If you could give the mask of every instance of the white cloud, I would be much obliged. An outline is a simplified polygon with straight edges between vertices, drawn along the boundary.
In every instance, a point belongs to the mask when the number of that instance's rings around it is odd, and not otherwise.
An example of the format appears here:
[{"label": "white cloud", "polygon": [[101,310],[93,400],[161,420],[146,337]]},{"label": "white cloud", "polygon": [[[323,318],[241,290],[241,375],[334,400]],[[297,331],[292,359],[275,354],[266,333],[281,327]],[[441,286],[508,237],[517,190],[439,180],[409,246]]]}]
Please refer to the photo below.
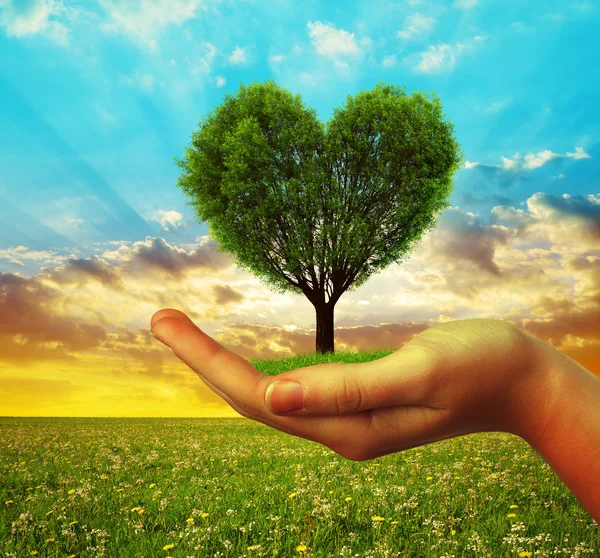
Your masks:
[{"label": "white cloud", "polygon": [[428,50],[420,54],[420,61],[417,67],[418,70],[424,72],[428,72],[445,69],[449,69],[454,67],[456,58],[452,47],[448,44],[430,45]]},{"label": "white cloud", "polygon": [[99,114],[104,122],[111,124],[112,124],[116,123],[118,119],[111,113],[102,107],[98,105],[95,105],[95,109]]},{"label": "white cloud", "polygon": [[479,0],[455,0],[454,6],[463,9],[470,9],[478,5]]},{"label": "white cloud", "polygon": [[[432,72],[452,69],[456,62],[457,57],[465,53],[472,52],[476,46],[483,43],[488,37],[479,35],[470,40],[463,43],[457,43],[453,46],[449,44],[444,44],[430,45],[427,51],[417,54],[418,63],[415,70],[422,72]],[[408,60],[414,59],[414,56],[409,56]]]},{"label": "white cloud", "polygon": [[183,224],[183,216],[178,212],[174,210],[166,211],[162,210],[158,210],[149,218],[152,220],[160,222],[160,223],[164,230],[168,231],[180,228]]},{"label": "white cloud", "polygon": [[509,101],[504,101],[500,102],[496,102],[492,103],[487,107],[483,110],[488,113],[497,113],[499,112],[509,104]]},{"label": "white cloud", "polygon": [[226,79],[222,76],[216,76],[216,83],[217,87],[221,87],[225,85],[226,83]]},{"label": "white cloud", "polygon": [[516,33],[527,33],[531,31],[532,29],[525,24],[525,22],[521,21],[516,21],[518,22],[513,22],[510,27],[511,27],[512,31]]},{"label": "white cloud", "polygon": [[206,53],[197,60],[188,60],[190,70],[195,76],[202,75],[209,75],[212,67],[217,50],[215,46],[208,42],[203,42],[202,47]]},{"label": "white cloud", "polygon": [[232,64],[242,64],[246,63],[246,57],[245,48],[247,47],[242,47],[236,46],[229,59]]},{"label": "white cloud", "polygon": [[418,12],[408,17],[404,29],[397,32],[397,37],[408,40],[418,36],[421,36],[431,31],[435,23],[435,19],[424,16]]},{"label": "white cloud", "polygon": [[548,13],[543,16],[542,15],[542,19],[545,19],[557,22],[563,21],[565,18],[564,14],[557,12],[551,12],[553,13]]},{"label": "white cloud", "polygon": [[333,26],[316,21],[316,23],[308,22],[309,34],[313,44],[318,54],[332,56],[343,54],[355,54],[359,52],[359,49],[355,39],[354,33],[350,33],[342,29],[337,30]]},{"label": "white cloud", "polygon": [[313,87],[317,85],[317,80],[314,74],[303,72],[300,76],[300,78],[303,82],[308,83],[313,86]]},{"label": "white cloud", "polygon": [[540,168],[552,160],[557,159],[565,159],[569,158],[576,159],[592,158],[582,147],[576,147],[573,153],[569,152],[562,154],[555,153],[550,150],[546,150],[535,153],[529,153],[523,157],[518,153],[514,154],[512,159],[502,156],[502,165],[486,164],[466,161],[465,165],[465,169],[471,169],[480,166],[490,168],[495,168],[510,171],[529,171]]},{"label": "white cloud", "polygon": [[65,220],[68,224],[75,228],[79,228],[77,227],[84,222],[83,219],[79,218],[70,217],[66,217]]},{"label": "white cloud", "polygon": [[395,54],[394,54],[384,57],[381,63],[382,67],[394,67],[396,64],[396,58]]},{"label": "white cloud", "polygon": [[[24,267],[23,260],[38,261],[50,262],[55,263],[64,262],[68,260],[70,256],[62,256],[52,251],[41,251],[31,250],[27,247],[22,245],[2,250],[0,248],[0,259],[5,259],[12,263],[22,266]],[[0,7],[2,7],[2,3],[0,3]]]},{"label": "white cloud", "polygon": [[573,2],[570,6],[571,8],[584,12],[588,12],[593,11],[594,8],[592,3],[585,1],[581,1],[577,2]]},{"label": "white cloud", "polygon": [[574,159],[591,158],[591,156],[587,153],[585,151],[582,147],[576,147],[575,149],[575,153],[567,153],[566,156],[574,158]]},{"label": "white cloud", "polygon": [[122,81],[131,87],[139,88],[149,93],[153,92],[154,86],[154,77],[149,74],[140,74],[136,72],[134,75],[128,76],[123,76]]},{"label": "white cloud", "polygon": [[130,0],[126,1],[110,0],[100,0],[100,4],[111,18],[111,23],[101,25],[100,29],[107,33],[122,33],[128,36],[139,45],[152,51],[157,50],[157,40],[160,30],[170,24],[180,25],[187,20],[196,17],[196,11],[202,7],[203,0]]},{"label": "white cloud", "polygon": [[273,55],[269,57],[269,61],[272,63],[278,63],[283,61],[287,58],[285,57],[287,56],[279,54],[277,55]]},{"label": "white cloud", "polygon": [[37,0],[27,3],[15,0],[1,0],[0,5],[1,10],[0,17],[0,27],[4,28],[6,35],[20,38],[39,34],[56,42],[63,46],[67,46],[69,39],[69,30],[65,24],[55,19],[60,16],[69,16],[69,8],[65,8],[62,3],[51,0]]}]

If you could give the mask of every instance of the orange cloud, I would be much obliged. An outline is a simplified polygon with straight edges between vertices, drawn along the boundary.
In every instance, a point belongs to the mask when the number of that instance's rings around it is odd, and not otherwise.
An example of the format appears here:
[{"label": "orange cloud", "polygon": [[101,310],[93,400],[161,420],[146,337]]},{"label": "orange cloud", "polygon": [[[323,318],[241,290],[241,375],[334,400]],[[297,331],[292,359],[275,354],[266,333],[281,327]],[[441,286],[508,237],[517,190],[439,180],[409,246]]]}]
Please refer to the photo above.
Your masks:
[{"label": "orange cloud", "polygon": [[[150,238],[87,258],[55,259],[56,263],[27,278],[15,273],[0,273],[0,392],[4,400],[2,414],[74,414],[112,416],[238,416],[231,408],[168,350],[149,334],[150,317],[160,308],[171,307],[185,311],[203,331],[248,360],[277,358],[315,351],[315,310],[304,296],[274,293],[251,274],[235,267],[233,257],[218,250],[217,242],[205,235],[193,246],[175,246],[160,238]],[[536,194],[527,199],[526,209],[496,206],[488,223],[480,216],[454,207],[441,216],[438,227],[426,235],[408,261],[388,267],[355,291],[345,293],[336,306],[336,351],[367,351],[379,348],[396,349],[433,324],[451,319],[490,317],[511,320],[532,334],[545,339],[599,376],[600,304],[600,196],[571,197]],[[28,250],[8,250],[6,257],[28,259]]]}]

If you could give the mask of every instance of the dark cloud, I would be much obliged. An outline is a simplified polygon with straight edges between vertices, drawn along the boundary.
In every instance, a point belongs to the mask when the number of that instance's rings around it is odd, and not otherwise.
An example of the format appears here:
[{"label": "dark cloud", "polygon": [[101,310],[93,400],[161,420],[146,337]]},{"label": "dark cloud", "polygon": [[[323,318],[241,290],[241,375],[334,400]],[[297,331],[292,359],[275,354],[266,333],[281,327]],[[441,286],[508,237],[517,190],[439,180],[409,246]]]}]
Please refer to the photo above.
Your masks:
[{"label": "dark cloud", "polygon": [[0,357],[4,360],[34,361],[39,359],[72,358],[69,352],[89,350],[98,346],[107,339],[105,330],[100,325],[87,323],[79,318],[61,315],[65,295],[60,291],[42,284],[36,278],[26,278],[16,274],[0,272]]},{"label": "dark cloud", "polygon": [[567,335],[583,338],[587,340],[595,340],[600,342],[600,305],[583,310],[575,311],[561,311],[553,314],[551,320],[524,320],[522,327],[530,333],[547,341],[557,347],[564,342]]},{"label": "dark cloud", "polygon": [[432,240],[434,254],[447,261],[466,260],[472,261],[482,270],[493,275],[500,276],[501,272],[494,260],[495,249],[498,244],[506,244],[514,235],[505,228],[494,225],[484,225],[478,216],[473,214],[468,214],[458,209],[453,208],[443,213],[440,219],[438,232]]},{"label": "dark cloud", "polygon": [[540,224],[545,225],[550,229],[556,226],[560,231],[560,224],[574,225],[574,232],[586,240],[591,241],[600,240],[600,195],[578,196],[570,196],[566,194],[558,196],[541,192],[536,192],[526,201],[528,211],[507,206],[497,206],[492,209],[492,217],[489,223],[496,224],[500,223],[517,229],[520,236],[529,229]]},{"label": "dark cloud", "polygon": [[46,277],[63,286],[84,285],[89,278],[95,280],[106,286],[121,290],[123,288],[123,284],[115,269],[105,261],[97,256],[83,259],[71,259],[65,264],[52,268],[42,267],[39,275]]},{"label": "dark cloud", "polygon": [[548,219],[556,219],[576,221],[585,232],[594,238],[600,240],[600,196],[587,196],[589,197],[564,195],[562,196],[555,196],[540,192],[535,194],[527,201],[530,208],[538,213],[548,215]]},{"label": "dark cloud", "polygon": [[474,196],[470,191],[460,191],[458,194],[460,203],[468,206],[477,205],[484,205],[488,206],[489,204],[500,205],[511,205],[516,202],[509,197],[493,193],[489,193],[481,197]]},{"label": "dark cloud", "polygon": [[226,305],[238,302],[242,302],[245,297],[240,293],[234,290],[227,285],[215,285],[212,289],[215,295],[215,303],[219,305]]},{"label": "dark cloud", "polygon": [[180,278],[188,272],[199,269],[214,270],[224,269],[233,265],[231,257],[225,253],[218,250],[218,244],[213,240],[203,243],[194,250],[187,252],[183,249],[169,244],[161,238],[146,237],[145,241],[134,243],[132,248],[121,248],[119,252],[127,261],[121,266],[123,275],[130,271],[142,271],[146,269],[163,272],[175,278]]}]

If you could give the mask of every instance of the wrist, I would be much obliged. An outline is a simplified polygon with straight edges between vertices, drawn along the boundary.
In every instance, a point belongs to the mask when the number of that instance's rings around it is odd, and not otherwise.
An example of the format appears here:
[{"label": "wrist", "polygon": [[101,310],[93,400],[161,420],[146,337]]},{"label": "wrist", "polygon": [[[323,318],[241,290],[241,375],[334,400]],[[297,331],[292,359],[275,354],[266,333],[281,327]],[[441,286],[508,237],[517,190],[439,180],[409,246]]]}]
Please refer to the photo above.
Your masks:
[{"label": "wrist", "polygon": [[565,394],[565,383],[568,379],[570,370],[575,362],[546,342],[523,331],[526,340],[527,352],[526,365],[522,370],[522,376],[521,381],[515,384],[510,397],[511,405],[515,418],[511,432],[527,441],[533,448],[541,444],[551,423],[556,418],[559,406]]}]

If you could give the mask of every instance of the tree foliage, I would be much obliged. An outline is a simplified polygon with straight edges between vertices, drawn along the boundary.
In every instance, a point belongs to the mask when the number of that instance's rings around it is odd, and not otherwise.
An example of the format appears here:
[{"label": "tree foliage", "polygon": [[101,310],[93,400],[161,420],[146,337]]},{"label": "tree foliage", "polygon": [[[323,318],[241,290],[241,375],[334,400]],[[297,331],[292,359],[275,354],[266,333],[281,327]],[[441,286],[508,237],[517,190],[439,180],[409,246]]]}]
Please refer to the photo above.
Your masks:
[{"label": "tree foliage", "polygon": [[187,194],[199,220],[209,223],[209,231],[223,250],[235,256],[237,266],[248,270],[282,294],[287,291],[306,295],[313,304],[335,303],[344,291],[357,289],[373,274],[392,263],[404,261],[427,230],[436,225],[438,213],[449,206],[453,175],[463,158],[453,134],[453,125],[445,119],[438,96],[417,92],[407,95],[404,88],[380,83],[374,89],[347,97],[344,107],[336,110],[327,126],[318,120],[315,110],[305,107],[299,95],[294,95],[271,81],[241,86],[236,95],[225,95],[225,101],[202,119],[183,158],[175,161],[183,171],[176,184]]}]

